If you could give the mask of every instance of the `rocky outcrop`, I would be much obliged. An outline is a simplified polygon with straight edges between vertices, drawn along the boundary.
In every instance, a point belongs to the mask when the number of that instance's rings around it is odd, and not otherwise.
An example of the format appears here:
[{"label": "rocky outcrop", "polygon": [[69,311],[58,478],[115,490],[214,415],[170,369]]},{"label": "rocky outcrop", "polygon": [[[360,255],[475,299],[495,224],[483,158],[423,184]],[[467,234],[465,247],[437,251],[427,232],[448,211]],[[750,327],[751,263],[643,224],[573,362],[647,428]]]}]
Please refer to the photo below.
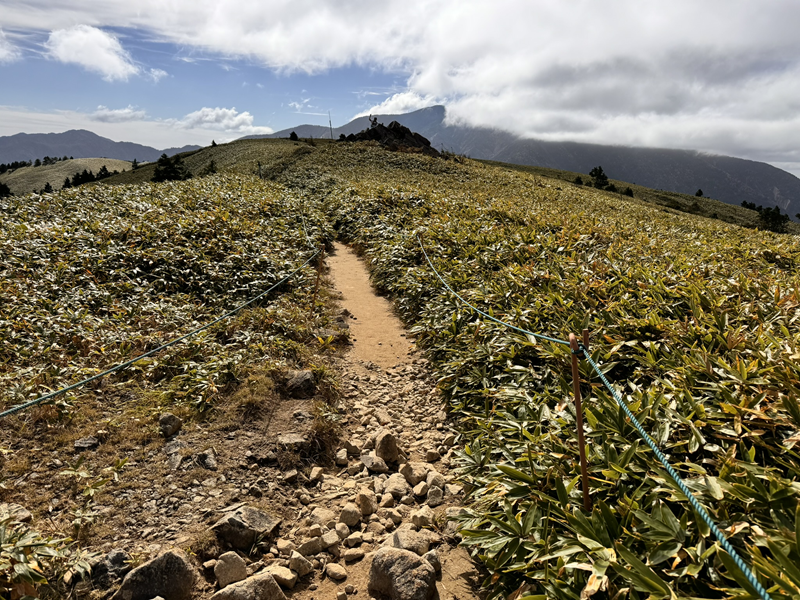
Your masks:
[{"label": "rocky outcrop", "polygon": [[371,127],[358,133],[340,137],[340,141],[354,142],[359,141],[376,141],[389,150],[425,154],[429,156],[439,156],[439,152],[432,147],[428,139],[393,120],[387,127],[373,119]]},{"label": "rocky outcrop", "polygon": [[188,600],[192,595],[196,577],[196,572],[194,567],[184,552],[180,550],[171,550],[145,563],[129,572],[125,577],[120,587],[110,600],[150,600],[161,595],[165,600]]}]

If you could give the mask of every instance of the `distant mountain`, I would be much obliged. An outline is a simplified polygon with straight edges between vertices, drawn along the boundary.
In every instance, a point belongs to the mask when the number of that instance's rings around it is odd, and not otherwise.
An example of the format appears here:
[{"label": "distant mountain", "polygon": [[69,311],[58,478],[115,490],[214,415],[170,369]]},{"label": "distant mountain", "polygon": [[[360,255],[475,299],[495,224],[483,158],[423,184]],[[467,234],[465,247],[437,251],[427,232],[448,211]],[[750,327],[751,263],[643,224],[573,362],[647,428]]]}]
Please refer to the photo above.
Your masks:
[{"label": "distant mountain", "polygon": [[71,156],[75,158],[108,158],[124,160],[155,161],[164,153],[170,156],[179,153],[198,149],[202,146],[189,146],[159,150],[148,146],[127,142],[118,142],[105,138],[86,130],[70,130],[62,133],[32,134],[23,133],[0,137],[0,163],[40,159],[46,156],[55,157]]},{"label": "distant mountain", "polygon": [[[765,163],[726,156],[706,154],[698,151],[602,145],[571,142],[553,142],[522,138],[510,132],[494,129],[445,124],[445,106],[434,106],[401,115],[377,115],[379,122],[386,124],[394,120],[429,139],[435,148],[448,150],[475,158],[558,169],[587,174],[595,166],[601,166],[610,178],[662,190],[691,194],[701,189],[704,195],[734,205],[746,201],[767,207],[777,206],[796,220],[795,214],[800,213],[800,179],[787,172]],[[313,125],[301,125],[265,136],[248,137],[288,137],[293,130],[301,137],[331,138],[329,127]],[[363,130],[370,125],[367,117],[361,117],[333,130],[334,138]]]}]

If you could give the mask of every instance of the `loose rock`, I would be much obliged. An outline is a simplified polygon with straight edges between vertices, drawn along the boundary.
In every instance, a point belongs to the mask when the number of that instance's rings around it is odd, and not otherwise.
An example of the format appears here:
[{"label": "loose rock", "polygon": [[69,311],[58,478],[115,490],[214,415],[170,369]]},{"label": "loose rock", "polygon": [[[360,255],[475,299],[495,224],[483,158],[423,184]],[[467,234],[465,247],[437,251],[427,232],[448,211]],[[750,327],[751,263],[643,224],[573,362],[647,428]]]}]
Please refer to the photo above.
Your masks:
[{"label": "loose rock", "polygon": [[214,594],[210,600],[286,600],[286,598],[277,582],[269,572],[263,571],[241,581],[230,585]]},{"label": "loose rock", "polygon": [[160,595],[171,600],[184,600],[191,597],[195,581],[195,569],[184,552],[180,550],[171,550],[149,561],[130,571],[125,577],[120,587],[112,597],[112,600],[150,600]]},{"label": "loose rock", "polygon": [[343,580],[347,577],[347,573],[346,569],[342,566],[336,563],[329,563],[326,567],[325,571],[327,576],[334,580],[338,581]]},{"label": "loose rock", "polygon": [[162,436],[166,438],[171,437],[179,432],[183,424],[183,420],[171,413],[163,413],[159,419],[159,428]]},{"label": "loose rock", "polygon": [[220,555],[214,568],[214,573],[220,588],[224,588],[230,584],[243,580],[247,577],[247,569],[245,561],[235,552],[231,551]]},{"label": "loose rock", "polygon": [[224,516],[210,528],[215,534],[235,548],[243,550],[249,550],[255,542],[258,537],[269,538],[275,533],[282,522],[272,517],[263,511],[249,506],[243,506]]},{"label": "loose rock", "polygon": [[435,595],[435,572],[433,567],[414,553],[404,550],[392,548],[382,548],[374,556],[370,572],[369,591],[374,594],[383,594],[394,600],[429,600]]}]

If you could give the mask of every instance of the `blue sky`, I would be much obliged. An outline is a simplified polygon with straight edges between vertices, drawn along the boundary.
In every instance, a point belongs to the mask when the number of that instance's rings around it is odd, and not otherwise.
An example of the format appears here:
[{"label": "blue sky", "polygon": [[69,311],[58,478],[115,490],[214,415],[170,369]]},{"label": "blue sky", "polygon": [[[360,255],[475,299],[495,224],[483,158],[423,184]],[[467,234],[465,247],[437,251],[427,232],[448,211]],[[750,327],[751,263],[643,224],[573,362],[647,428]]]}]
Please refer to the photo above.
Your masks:
[{"label": "blue sky", "polygon": [[368,112],[405,112],[433,104],[445,104],[450,122],[503,128],[528,137],[613,144],[687,148],[765,161],[800,175],[800,35],[800,1],[692,0],[619,0],[615,2],[543,0],[385,0],[379,3],[357,0],[169,0],[81,0],[0,0],[0,135],[85,128],[110,138],[163,147],[226,141],[252,133],[267,133],[304,123],[327,124],[329,110],[335,127]]}]

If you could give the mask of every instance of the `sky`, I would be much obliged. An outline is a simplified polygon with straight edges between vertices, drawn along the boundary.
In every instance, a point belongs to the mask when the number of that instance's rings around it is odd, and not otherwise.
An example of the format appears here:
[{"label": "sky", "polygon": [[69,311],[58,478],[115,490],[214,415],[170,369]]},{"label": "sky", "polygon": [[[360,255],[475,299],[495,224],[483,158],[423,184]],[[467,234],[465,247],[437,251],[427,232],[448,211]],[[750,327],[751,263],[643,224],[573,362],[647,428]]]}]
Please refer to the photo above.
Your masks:
[{"label": "sky", "polygon": [[436,104],[446,105],[449,123],[495,127],[538,139],[692,149],[768,162],[800,176],[800,0],[605,0],[248,0],[0,0],[0,135],[87,129],[114,140],[136,142],[160,148],[228,141],[249,134],[268,133],[307,123],[340,126],[363,113],[401,113]]}]

